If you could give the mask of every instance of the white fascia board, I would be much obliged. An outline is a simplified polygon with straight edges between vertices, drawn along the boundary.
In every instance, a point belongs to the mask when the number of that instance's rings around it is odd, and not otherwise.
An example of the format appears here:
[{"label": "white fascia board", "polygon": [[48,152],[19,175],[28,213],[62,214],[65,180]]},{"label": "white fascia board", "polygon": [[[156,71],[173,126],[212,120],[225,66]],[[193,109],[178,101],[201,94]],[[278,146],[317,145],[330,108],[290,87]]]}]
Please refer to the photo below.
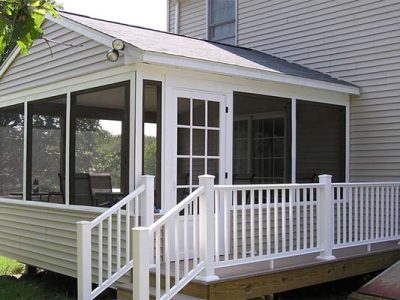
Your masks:
[{"label": "white fascia board", "polygon": [[319,89],[354,95],[360,95],[360,88],[357,87],[333,83],[317,80],[305,78],[262,70],[244,67],[197,59],[155,52],[147,52],[145,51],[143,55],[143,62],[145,63],[177,67],[199,71],[206,72],[210,72],[227,76],[240,77],[257,80],[270,81]]},{"label": "white fascia board", "polygon": [[[95,41],[108,47],[112,48],[112,42],[117,38],[91,28],[85,25],[75,21],[61,15],[54,17],[48,13],[45,17],[49,20],[78,33],[87,37]],[[124,64],[129,64],[136,63],[141,57],[143,51],[135,46],[127,43],[124,41],[126,49],[124,50],[125,58]]]},{"label": "white fascia board", "polygon": [[61,15],[54,17],[50,14],[46,14],[46,19],[53,22],[58,24],[71,30],[88,37],[96,41],[109,47],[112,47],[112,42],[115,38],[93,29],[89,27],[72,20],[69,19]]},{"label": "white fascia board", "polygon": [[20,52],[20,49],[17,45],[12,51],[11,53],[3,63],[0,67],[0,80],[4,74],[16,58]]}]

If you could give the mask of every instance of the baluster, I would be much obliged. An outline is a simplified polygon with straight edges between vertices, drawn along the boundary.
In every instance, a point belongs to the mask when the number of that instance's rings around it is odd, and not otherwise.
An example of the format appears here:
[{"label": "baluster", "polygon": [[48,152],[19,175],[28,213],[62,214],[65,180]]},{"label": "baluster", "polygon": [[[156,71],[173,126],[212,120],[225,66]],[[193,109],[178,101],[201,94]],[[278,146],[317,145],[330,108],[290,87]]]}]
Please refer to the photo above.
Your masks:
[{"label": "baluster", "polygon": [[293,188],[290,188],[289,191],[289,251],[292,252],[294,247],[293,246]]},{"label": "baluster", "polygon": [[108,259],[107,264],[108,262],[108,278],[110,278],[112,273],[112,214],[108,219],[108,234],[107,239],[108,237],[108,242],[107,247],[108,245],[108,251],[107,255]]},{"label": "baluster", "polygon": [[369,189],[368,185],[365,189],[365,240],[369,240],[370,238],[370,226],[369,222],[370,218],[370,196]]},{"label": "baluster", "polygon": [[391,186],[390,189],[390,223],[390,236],[393,237],[394,235],[394,221],[395,223],[394,214],[394,186]]},{"label": "baluster", "polygon": [[349,199],[348,203],[349,207],[348,219],[348,240],[350,243],[353,242],[353,187],[349,187],[348,189]]},{"label": "baluster", "polygon": [[180,278],[180,271],[179,266],[180,268],[180,264],[179,259],[180,261],[179,252],[179,223],[178,225],[179,220],[179,216],[176,216],[175,219],[174,225],[175,243],[175,285],[179,282]]},{"label": "baluster", "polygon": [[230,239],[229,224],[231,219],[230,218],[229,211],[230,213],[230,208],[228,205],[228,195],[226,191],[224,191],[224,238],[224,261],[230,260],[229,259],[229,247]]},{"label": "baluster", "polygon": [[237,195],[238,191],[236,190],[234,191],[233,192],[233,244],[234,242],[233,249],[233,259],[236,260],[238,259],[238,227],[237,208]]},{"label": "baluster", "polygon": [[308,245],[308,237],[307,232],[308,228],[307,224],[308,222],[307,209],[307,198],[306,189],[304,188],[302,189],[303,193],[303,232],[303,249],[307,249]]},{"label": "baluster", "polygon": [[254,257],[255,255],[255,227],[254,229],[255,223],[255,215],[254,208],[255,210],[254,197],[254,190],[250,190],[250,243],[251,243],[250,247],[250,251],[251,257]]},{"label": "baluster", "polygon": [[345,243],[349,240],[347,240],[348,226],[347,210],[348,200],[348,196],[349,188],[347,187],[343,187],[343,201],[344,199],[343,206],[343,219],[342,217],[343,223],[342,229],[343,231],[343,243]]},{"label": "baluster", "polygon": [[159,229],[155,232],[156,236],[156,251],[155,255],[156,271],[156,298],[157,300],[160,299],[161,283],[161,266],[160,243],[160,230],[162,229]]},{"label": "baluster", "polygon": [[242,225],[242,258],[245,258],[246,256],[246,242],[247,244],[246,235],[246,192],[245,190],[241,190],[241,202],[242,210],[241,208],[242,217],[241,215]]},{"label": "baluster", "polygon": [[370,209],[371,215],[371,220],[370,222],[371,226],[370,239],[374,239],[375,237],[375,215],[376,213],[375,208],[375,204],[376,200],[375,187],[371,187],[370,192],[371,205]]},{"label": "baluster", "polygon": [[270,255],[271,253],[271,238],[272,240],[271,231],[271,190],[267,189],[265,190],[266,194],[266,233],[267,251],[267,255]]},{"label": "baluster", "polygon": [[197,208],[198,198],[196,198],[193,202],[193,227],[192,225],[193,231],[193,235],[192,233],[193,239],[192,243],[193,245],[193,268],[195,268],[197,266],[198,262],[198,250],[197,241],[198,237],[197,235],[198,231],[197,226]]},{"label": "baluster", "polygon": [[395,236],[398,236],[399,234],[399,217],[400,219],[399,212],[399,204],[400,200],[399,186],[397,185],[395,189],[395,214],[394,218],[395,222]]},{"label": "baluster", "polygon": [[340,192],[344,190],[340,187],[336,187],[335,190],[336,188],[337,202],[336,200],[337,206],[336,212],[337,226],[337,233],[336,231],[337,237],[337,244],[340,244],[342,241],[341,222],[341,213],[342,215],[341,208],[341,203],[343,200],[343,194],[344,193]]},{"label": "baluster", "polygon": [[274,189],[274,229],[274,254],[277,254],[279,250],[278,245],[279,245],[278,238],[278,225],[278,189]]},{"label": "baluster", "polygon": [[138,227],[139,225],[139,197],[136,197],[134,203],[134,211],[135,209],[134,216],[134,227]]},{"label": "baluster", "polygon": [[263,205],[262,196],[262,191],[260,188],[258,191],[258,222],[259,230],[258,235],[259,233],[258,240],[259,246],[258,253],[259,251],[259,256],[262,256],[263,254],[263,212],[262,203]]},{"label": "baluster", "polygon": [[189,250],[188,231],[188,207],[185,207],[184,210],[184,229],[183,227],[184,233],[184,277],[187,276],[189,268]]},{"label": "baluster", "polygon": [[300,246],[300,241],[301,237],[300,236],[301,232],[300,217],[300,190],[301,189],[297,188],[295,190],[296,200],[295,198],[296,206],[296,250],[300,250],[301,244]]},{"label": "baluster", "polygon": [[282,227],[282,252],[286,252],[286,241],[287,237],[286,232],[286,189],[281,189],[281,215],[282,221],[281,219]]},{"label": "baluster", "polygon": [[309,189],[310,193],[310,248],[313,248],[314,246],[314,197],[313,188],[311,188]]},{"label": "baluster", "polygon": [[221,204],[219,195],[221,194],[217,191],[215,191],[215,222],[214,220],[215,228],[215,261],[218,262],[220,258],[220,238],[219,234],[220,228],[219,229],[220,221],[220,206]]},{"label": "baluster", "polygon": [[130,216],[131,202],[128,202],[126,206],[126,230],[125,235],[126,253],[125,252],[126,258],[126,264],[128,265],[130,261],[130,221]]},{"label": "baluster", "polygon": [[354,241],[359,241],[358,232],[359,234],[359,214],[358,209],[359,211],[359,207],[358,196],[359,198],[358,191],[359,191],[358,187],[354,187]]},{"label": "baluster", "polygon": [[170,240],[169,227],[169,223],[168,223],[164,225],[164,240],[163,238],[164,246],[164,252],[165,256],[164,260],[165,266],[165,290],[167,294],[170,290],[170,278],[171,274],[170,269],[171,264],[170,257],[170,246],[169,242]]},{"label": "baluster", "polygon": [[117,272],[120,270],[121,266],[121,210],[120,208],[117,212],[117,246],[116,260],[117,262],[116,270]]},{"label": "baluster", "polygon": [[99,286],[103,281],[103,224],[101,221],[98,226],[98,276]]},{"label": "baluster", "polygon": [[389,222],[390,214],[389,210],[390,204],[390,190],[388,186],[386,186],[385,189],[385,202],[386,214],[384,215],[385,221],[384,236],[387,237],[389,236]]}]

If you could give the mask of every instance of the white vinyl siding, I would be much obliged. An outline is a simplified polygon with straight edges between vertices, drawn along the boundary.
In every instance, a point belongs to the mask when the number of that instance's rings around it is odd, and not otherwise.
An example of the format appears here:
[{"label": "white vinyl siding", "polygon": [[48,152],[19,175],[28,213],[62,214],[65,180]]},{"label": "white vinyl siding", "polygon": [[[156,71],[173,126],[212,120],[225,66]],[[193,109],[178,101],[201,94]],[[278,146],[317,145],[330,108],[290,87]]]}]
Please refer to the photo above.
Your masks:
[{"label": "white vinyl siding", "polygon": [[[179,23],[178,34],[202,39],[206,39],[207,35],[207,5],[206,0],[181,0],[179,6]],[[175,11],[175,4],[177,0],[170,0],[169,5],[170,6],[169,13],[169,31],[174,33],[175,24],[176,20]]]},{"label": "white vinyl siding", "polygon": [[176,20],[175,20],[176,0],[167,0],[169,1],[168,10],[168,31],[172,33],[175,33],[175,28]]},{"label": "white vinyl siding", "polygon": [[[60,81],[70,78],[121,65],[124,61],[120,58],[118,62],[112,63],[106,59],[106,54],[109,49],[105,46],[88,38],[52,22],[48,21],[44,25],[44,38],[58,42],[56,43],[49,42],[50,46],[42,39],[37,40],[31,48],[29,55],[18,54],[18,56],[0,80],[0,94],[3,96],[11,93]],[[75,45],[74,47],[68,45]]]},{"label": "white vinyl siding", "polygon": [[[84,220],[90,221],[99,215],[99,213],[57,208],[35,206],[30,204],[25,205],[19,200],[15,200],[16,204],[12,204],[0,202],[0,255],[15,259],[21,262],[70,276],[76,277],[77,259],[76,253],[77,249],[77,235],[76,222]],[[93,264],[93,280],[97,283],[97,252],[94,250],[92,254]],[[95,232],[92,237],[93,244],[97,243],[97,233]],[[120,253],[125,253],[125,241],[122,241],[123,248]],[[127,282],[127,277],[123,277],[119,282]],[[120,235],[124,237],[125,233]],[[93,249],[97,249],[96,245]],[[125,228],[124,225],[120,228]]]},{"label": "white vinyl siding", "polygon": [[400,179],[400,6],[400,2],[392,0],[334,0],[287,1],[238,0],[238,45],[252,48],[284,58],[354,83],[361,87],[362,94],[358,97],[352,97],[351,103],[350,164],[350,180],[355,181],[387,181]]}]

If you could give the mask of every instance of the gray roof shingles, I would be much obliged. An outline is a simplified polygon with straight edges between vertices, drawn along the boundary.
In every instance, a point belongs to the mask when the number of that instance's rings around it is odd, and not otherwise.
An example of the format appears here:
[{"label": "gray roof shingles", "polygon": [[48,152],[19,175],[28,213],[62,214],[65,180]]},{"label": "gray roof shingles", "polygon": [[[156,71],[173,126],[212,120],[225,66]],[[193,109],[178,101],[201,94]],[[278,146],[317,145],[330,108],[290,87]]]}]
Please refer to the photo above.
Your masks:
[{"label": "gray roof shingles", "polygon": [[321,72],[314,70],[308,68],[262,52],[246,48],[228,45],[184,36],[146,28],[93,18],[62,11],[59,15],[112,37],[121,39],[125,42],[142,50],[207,61],[221,63],[270,72],[294,76],[350,86],[356,86],[350,83],[330,76]]}]

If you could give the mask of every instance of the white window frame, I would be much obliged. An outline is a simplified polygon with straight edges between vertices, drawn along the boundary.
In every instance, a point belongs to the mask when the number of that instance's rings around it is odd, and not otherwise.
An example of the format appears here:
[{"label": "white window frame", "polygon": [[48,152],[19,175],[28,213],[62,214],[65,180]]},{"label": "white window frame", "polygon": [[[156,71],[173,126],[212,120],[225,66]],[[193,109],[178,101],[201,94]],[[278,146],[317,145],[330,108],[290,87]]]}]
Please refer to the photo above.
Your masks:
[{"label": "white window frame", "polygon": [[[232,23],[234,23],[234,34],[233,38],[234,40],[234,44],[232,45],[236,46],[238,43],[238,39],[237,35],[238,31],[237,29],[238,25],[237,19],[238,21],[238,0],[233,0],[235,1],[234,8],[234,20],[226,21],[214,24],[210,24],[211,22],[211,1],[214,1],[212,0],[207,0],[206,5],[206,9],[207,13],[206,14],[206,36],[207,40],[211,40],[211,35],[210,33],[212,29],[216,26]],[[221,39],[217,40],[213,40],[211,41],[219,42]],[[228,36],[229,37],[225,37],[222,39],[232,38]]]}]

